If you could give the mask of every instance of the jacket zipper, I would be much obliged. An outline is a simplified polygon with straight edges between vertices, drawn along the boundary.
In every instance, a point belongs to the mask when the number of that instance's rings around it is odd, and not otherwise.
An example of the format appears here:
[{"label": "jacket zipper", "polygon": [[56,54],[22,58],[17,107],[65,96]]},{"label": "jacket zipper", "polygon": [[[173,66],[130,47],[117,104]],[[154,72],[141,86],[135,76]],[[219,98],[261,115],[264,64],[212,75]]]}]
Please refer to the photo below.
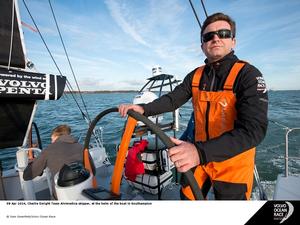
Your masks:
[{"label": "jacket zipper", "polygon": [[[206,136],[206,140],[209,140],[210,139],[209,134],[209,116],[210,106],[210,102],[207,102],[206,117],[206,122],[205,120],[206,125],[205,126]],[[213,68],[212,70],[212,75],[213,75],[209,90],[211,92],[213,89],[214,84],[215,80],[215,72]]]}]

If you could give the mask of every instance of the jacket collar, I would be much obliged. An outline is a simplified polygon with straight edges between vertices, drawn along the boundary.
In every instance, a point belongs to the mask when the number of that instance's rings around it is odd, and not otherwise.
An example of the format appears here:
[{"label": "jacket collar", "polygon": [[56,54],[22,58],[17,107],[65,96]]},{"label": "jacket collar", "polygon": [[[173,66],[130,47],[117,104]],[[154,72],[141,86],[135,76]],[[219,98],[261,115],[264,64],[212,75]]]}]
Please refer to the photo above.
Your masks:
[{"label": "jacket collar", "polygon": [[75,138],[70,135],[63,135],[59,137],[58,137],[56,141],[54,142],[56,143],[60,142],[71,143],[76,143],[77,141]]},{"label": "jacket collar", "polygon": [[208,63],[208,61],[206,58],[205,61],[206,67],[208,67],[210,72],[210,70],[215,70],[216,77],[217,76],[222,76],[222,73],[219,73],[220,69],[221,70],[223,71],[228,69],[227,67],[231,68],[233,64],[237,61],[238,61],[238,57],[234,54],[234,51],[231,51],[230,53],[225,56],[221,59],[217,61],[212,63]]}]

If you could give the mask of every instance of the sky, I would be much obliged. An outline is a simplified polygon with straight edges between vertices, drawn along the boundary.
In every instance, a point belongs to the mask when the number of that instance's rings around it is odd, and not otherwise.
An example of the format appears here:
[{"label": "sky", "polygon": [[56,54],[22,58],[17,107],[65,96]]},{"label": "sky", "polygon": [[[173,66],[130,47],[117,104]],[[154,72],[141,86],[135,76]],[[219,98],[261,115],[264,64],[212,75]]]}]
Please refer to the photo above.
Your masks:
[{"label": "sky", "polygon": [[[51,0],[60,29],[77,79],[81,90],[139,90],[151,75],[151,70],[154,66],[161,65],[163,73],[175,75],[177,79],[182,79],[195,68],[204,64],[205,56],[201,50],[199,34],[200,30],[192,11],[188,0]],[[256,66],[262,73],[266,81],[267,87],[274,90],[300,90],[300,0],[204,0],[208,14],[223,12],[229,15],[237,22],[237,45],[234,51],[238,57]],[[61,71],[73,85],[74,81],[49,7],[48,0],[25,0],[38,26]],[[27,57],[32,61],[39,72],[59,74],[38,34],[23,26]],[[21,20],[27,24],[34,26],[24,6],[23,1],[19,1]],[[192,0],[201,22],[206,18],[199,0]]]}]

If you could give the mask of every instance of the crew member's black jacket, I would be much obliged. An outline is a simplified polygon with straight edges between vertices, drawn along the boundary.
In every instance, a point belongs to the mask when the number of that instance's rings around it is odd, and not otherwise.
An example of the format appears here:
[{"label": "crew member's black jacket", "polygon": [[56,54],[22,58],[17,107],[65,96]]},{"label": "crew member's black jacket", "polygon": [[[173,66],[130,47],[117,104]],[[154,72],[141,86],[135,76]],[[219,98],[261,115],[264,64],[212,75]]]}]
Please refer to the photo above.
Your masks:
[{"label": "crew member's black jacket", "polygon": [[[228,159],[249,149],[258,145],[263,139],[267,130],[268,121],[267,117],[268,103],[268,99],[267,90],[262,75],[258,69],[247,63],[242,69],[238,75],[234,85],[234,90],[237,100],[236,104],[237,118],[234,124],[234,129],[221,135],[217,138],[211,139],[205,142],[199,142],[195,143],[199,153],[201,164],[205,164],[212,161],[219,162]],[[181,84],[176,87],[173,91],[150,103],[143,105],[145,111],[144,116],[154,115],[175,110],[188,101],[192,96],[192,80],[196,69],[187,75]],[[222,90],[226,79],[234,63],[239,60],[232,51],[222,59],[209,65],[206,60],[206,66],[203,73],[200,84],[199,89],[209,91],[218,91]]]}]

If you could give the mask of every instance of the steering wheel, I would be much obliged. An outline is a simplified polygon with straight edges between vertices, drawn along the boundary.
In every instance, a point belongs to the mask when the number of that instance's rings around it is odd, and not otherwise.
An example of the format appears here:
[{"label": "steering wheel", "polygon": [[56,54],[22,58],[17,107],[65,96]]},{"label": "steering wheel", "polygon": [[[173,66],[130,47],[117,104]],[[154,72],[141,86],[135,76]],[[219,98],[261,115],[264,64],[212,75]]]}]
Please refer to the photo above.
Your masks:
[{"label": "steering wheel", "polygon": [[[131,138],[135,128],[137,121],[140,121],[147,125],[152,132],[156,134],[163,143],[169,149],[175,146],[175,145],[165,133],[155,124],[143,115],[132,110],[129,110],[128,113],[129,116],[127,122],[125,130],[122,137],[119,150],[117,156],[112,177],[111,186],[111,192],[117,195],[120,195],[120,187],[124,165],[126,157],[126,153],[127,153]],[[113,112],[118,112],[118,108],[114,107],[115,108],[110,108],[98,114],[92,122],[89,128],[86,136],[84,145],[85,151],[88,150],[89,145],[91,136],[94,129],[99,120],[106,115]],[[191,170],[186,171],[188,172],[183,173],[191,189],[196,200],[204,200],[202,192]]]}]

